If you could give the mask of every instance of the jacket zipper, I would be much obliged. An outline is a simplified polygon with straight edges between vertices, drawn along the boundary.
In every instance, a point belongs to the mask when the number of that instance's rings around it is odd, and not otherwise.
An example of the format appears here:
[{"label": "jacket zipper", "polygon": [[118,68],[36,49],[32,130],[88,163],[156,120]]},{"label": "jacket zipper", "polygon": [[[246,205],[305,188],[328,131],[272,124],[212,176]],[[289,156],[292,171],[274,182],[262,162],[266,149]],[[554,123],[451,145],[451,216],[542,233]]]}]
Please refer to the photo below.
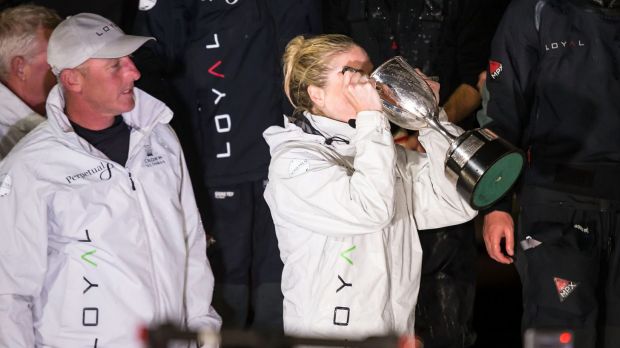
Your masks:
[{"label": "jacket zipper", "polygon": [[133,180],[132,177],[131,172],[128,171],[128,173],[129,179],[131,183],[131,187],[133,191],[136,191],[135,185]]}]

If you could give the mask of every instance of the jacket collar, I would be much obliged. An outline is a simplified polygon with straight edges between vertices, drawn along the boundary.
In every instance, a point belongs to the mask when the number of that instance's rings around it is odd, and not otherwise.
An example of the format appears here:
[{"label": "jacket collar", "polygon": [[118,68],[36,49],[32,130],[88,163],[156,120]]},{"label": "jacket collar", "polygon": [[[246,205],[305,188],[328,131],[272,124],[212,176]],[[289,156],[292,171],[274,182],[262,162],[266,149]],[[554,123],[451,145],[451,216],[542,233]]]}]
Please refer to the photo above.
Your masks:
[{"label": "jacket collar", "polygon": [[[162,102],[143,91],[134,87],[135,103],[134,109],[126,113],[121,114],[125,123],[131,127],[132,131],[130,139],[129,158],[137,151],[137,146],[141,143],[143,138],[152,132],[154,127],[160,124],[168,124],[173,115],[172,111]],[[100,157],[104,156],[100,151],[76,134],[67,116],[64,111],[65,102],[63,93],[58,83],[51,91],[46,102],[46,106],[48,121],[52,132],[69,143],[80,148],[93,155]]]},{"label": "jacket collar", "polygon": [[[327,117],[315,115],[308,112],[304,112],[303,115],[310,125],[315,130],[326,139],[326,143],[342,143],[349,144],[355,133],[355,129],[347,123],[331,119]],[[328,140],[332,138],[332,141]]]},{"label": "jacket collar", "polygon": [[[173,113],[165,104],[139,89],[134,87],[135,102],[135,106],[133,110],[122,114],[124,120],[132,129],[137,130],[143,133],[148,133],[159,123],[167,124],[171,120]],[[49,122],[54,130],[61,133],[70,133],[74,132],[67,116],[64,111],[65,103],[64,95],[58,83],[51,91],[47,100],[46,106]]]},{"label": "jacket collar", "polygon": [[[356,132],[349,124],[324,117],[315,115],[308,113],[303,113],[305,125],[301,124],[292,118],[284,117],[284,126],[272,126],[268,128],[263,132],[263,136],[270,148],[270,152],[272,156],[277,152],[281,145],[292,142],[307,142],[329,147],[342,155],[353,156],[355,152],[355,147],[352,141]],[[338,137],[339,141],[333,140],[331,144],[327,144],[327,139]]]},{"label": "jacket collar", "polygon": [[34,111],[10,90],[5,85],[0,83],[0,100],[3,100],[0,104],[0,124],[8,126],[12,126],[28,116],[39,115]]}]

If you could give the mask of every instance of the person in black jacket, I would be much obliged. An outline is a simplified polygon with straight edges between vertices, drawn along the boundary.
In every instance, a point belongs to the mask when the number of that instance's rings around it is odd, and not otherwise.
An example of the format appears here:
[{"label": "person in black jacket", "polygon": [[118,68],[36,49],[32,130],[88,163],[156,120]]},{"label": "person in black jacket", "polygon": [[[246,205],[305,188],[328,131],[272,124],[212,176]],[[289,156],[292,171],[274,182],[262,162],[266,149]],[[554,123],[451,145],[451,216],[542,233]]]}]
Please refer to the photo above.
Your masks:
[{"label": "person in black jacket", "polygon": [[[487,65],[490,41],[506,1],[488,0],[324,0],[324,31],[346,33],[366,50],[376,67],[394,55],[402,55],[409,64],[420,69],[426,75],[438,77],[440,84],[440,103],[444,108],[450,120],[466,128],[473,128],[475,121],[472,115],[480,105],[479,78]],[[422,277],[416,314],[416,333],[423,339],[425,347],[468,347],[474,344],[476,336],[472,326],[477,254],[473,221],[463,224],[439,229],[418,231],[423,250]],[[419,149],[417,137],[414,133],[406,142],[406,146],[412,149]]]},{"label": "person in black jacket", "polygon": [[214,306],[222,316],[224,328],[255,328],[282,331],[282,294],[280,288],[282,267],[273,222],[263,196],[270,156],[267,145],[262,137],[263,129],[282,123],[284,114],[280,59],[284,44],[295,35],[315,31],[318,24],[316,2],[308,0],[289,1],[281,0],[162,0],[155,2],[144,1],[136,21],[136,32],[157,37],[153,50],[160,61],[163,78],[172,81],[175,93],[181,97],[183,107],[189,110],[191,125],[201,167],[202,181],[205,188],[207,233],[212,237],[209,255],[215,278]]},{"label": "person in black jacket", "polygon": [[617,134],[620,127],[620,6],[617,1],[589,0],[515,0],[510,4],[493,41],[487,80],[489,99],[485,112],[492,121],[489,127],[527,152],[529,161],[518,190],[519,206],[518,229],[515,234],[509,199],[498,204],[486,214],[484,222],[484,239],[490,256],[500,263],[515,263],[523,284],[523,329],[532,328],[572,329],[575,333],[575,347],[617,347],[620,341],[620,261],[618,232],[620,228],[620,186],[616,183],[620,175],[620,139]]}]

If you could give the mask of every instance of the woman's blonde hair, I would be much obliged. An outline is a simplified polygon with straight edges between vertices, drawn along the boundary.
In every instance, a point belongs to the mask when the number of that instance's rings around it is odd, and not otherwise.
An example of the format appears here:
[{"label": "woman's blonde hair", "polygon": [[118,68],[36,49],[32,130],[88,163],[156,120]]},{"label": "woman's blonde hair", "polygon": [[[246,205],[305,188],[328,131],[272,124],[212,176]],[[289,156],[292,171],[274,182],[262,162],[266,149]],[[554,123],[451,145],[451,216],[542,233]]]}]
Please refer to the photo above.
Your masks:
[{"label": "woman's blonde hair", "polygon": [[321,88],[325,86],[327,79],[327,73],[330,68],[327,64],[332,57],[336,54],[348,51],[357,44],[348,36],[336,34],[328,34],[307,38],[300,36],[294,38],[287,44],[283,58],[284,82],[284,91],[292,105],[295,107],[296,111],[311,111],[313,104],[308,93],[308,86],[313,85]]}]

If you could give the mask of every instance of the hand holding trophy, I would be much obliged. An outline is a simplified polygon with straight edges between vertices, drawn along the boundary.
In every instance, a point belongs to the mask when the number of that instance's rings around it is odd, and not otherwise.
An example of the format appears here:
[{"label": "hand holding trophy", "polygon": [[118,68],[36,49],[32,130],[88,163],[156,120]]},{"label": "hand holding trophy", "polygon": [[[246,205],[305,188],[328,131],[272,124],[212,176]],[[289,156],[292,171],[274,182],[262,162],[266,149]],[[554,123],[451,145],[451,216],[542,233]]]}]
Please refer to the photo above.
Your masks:
[{"label": "hand holding trophy", "polygon": [[455,136],[442,126],[438,118],[439,109],[437,101],[426,81],[401,57],[394,57],[381,65],[371,74],[382,101],[384,111],[392,122],[404,128],[414,130],[426,127],[430,127],[443,135],[451,143],[446,156],[445,172],[448,177],[455,181],[458,192],[465,197],[473,208],[480,209],[490,206],[507,193],[518,179],[524,164],[524,157],[521,151],[505,140],[499,137],[490,130],[482,128],[467,131],[459,136]]}]

